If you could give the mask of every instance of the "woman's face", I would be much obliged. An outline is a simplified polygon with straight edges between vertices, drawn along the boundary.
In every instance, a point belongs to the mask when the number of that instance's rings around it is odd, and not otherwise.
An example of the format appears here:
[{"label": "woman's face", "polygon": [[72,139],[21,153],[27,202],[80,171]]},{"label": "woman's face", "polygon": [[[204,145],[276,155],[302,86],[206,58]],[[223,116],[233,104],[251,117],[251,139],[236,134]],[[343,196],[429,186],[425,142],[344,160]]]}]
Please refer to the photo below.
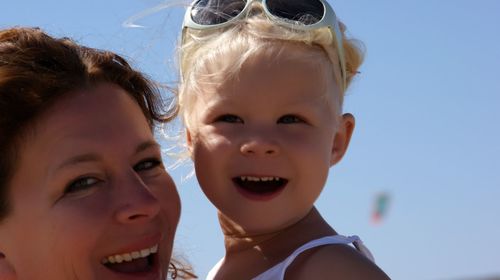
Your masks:
[{"label": "woman's face", "polygon": [[94,88],[70,93],[53,105],[36,123],[34,129],[26,134],[19,151],[17,163],[13,177],[9,184],[10,215],[0,224],[0,250],[5,256],[5,260],[15,271],[18,279],[165,279],[167,269],[171,255],[174,236],[180,213],[180,202],[174,183],[162,164],[160,148],[156,141],[140,108],[124,90],[111,84],[103,84]]}]

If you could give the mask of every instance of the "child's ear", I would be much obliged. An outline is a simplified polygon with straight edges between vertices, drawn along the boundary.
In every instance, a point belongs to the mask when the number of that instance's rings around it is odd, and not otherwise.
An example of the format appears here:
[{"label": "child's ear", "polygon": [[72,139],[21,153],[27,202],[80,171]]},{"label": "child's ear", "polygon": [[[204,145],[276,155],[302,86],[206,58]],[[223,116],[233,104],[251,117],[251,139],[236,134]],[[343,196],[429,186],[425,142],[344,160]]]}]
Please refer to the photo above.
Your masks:
[{"label": "child's ear", "polygon": [[333,144],[332,153],[330,164],[332,166],[339,162],[342,158],[346,152],[349,145],[350,141],[355,125],[355,120],[353,115],[346,113],[340,118]]},{"label": "child's ear", "polygon": [[17,279],[16,274],[14,269],[7,259],[5,255],[0,251],[0,279],[5,280],[15,280]]}]

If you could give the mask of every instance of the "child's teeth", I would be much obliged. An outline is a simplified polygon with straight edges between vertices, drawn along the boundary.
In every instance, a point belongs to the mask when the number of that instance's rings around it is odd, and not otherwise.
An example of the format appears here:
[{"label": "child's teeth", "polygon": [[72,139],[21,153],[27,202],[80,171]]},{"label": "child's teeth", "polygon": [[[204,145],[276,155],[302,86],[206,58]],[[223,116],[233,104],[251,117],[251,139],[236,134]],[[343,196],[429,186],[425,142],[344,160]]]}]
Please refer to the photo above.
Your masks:
[{"label": "child's teeth", "polygon": [[115,258],[116,262],[119,263],[123,262],[124,258],[123,259],[122,255],[116,255]]},{"label": "child's teeth", "polygon": [[150,254],[150,250],[148,249],[144,249],[140,251],[141,257],[146,257]]},{"label": "child's teeth", "polygon": [[256,182],[263,181],[263,182],[270,181],[278,181],[281,179],[278,177],[260,177],[244,176],[240,176],[241,181],[252,181]]},{"label": "child's teeth", "polygon": [[127,262],[132,260],[132,258],[131,254],[123,254],[124,261],[128,261]]},{"label": "child's teeth", "polygon": [[156,245],[151,248],[150,249],[150,250],[152,254],[157,253],[158,249],[158,245]]}]

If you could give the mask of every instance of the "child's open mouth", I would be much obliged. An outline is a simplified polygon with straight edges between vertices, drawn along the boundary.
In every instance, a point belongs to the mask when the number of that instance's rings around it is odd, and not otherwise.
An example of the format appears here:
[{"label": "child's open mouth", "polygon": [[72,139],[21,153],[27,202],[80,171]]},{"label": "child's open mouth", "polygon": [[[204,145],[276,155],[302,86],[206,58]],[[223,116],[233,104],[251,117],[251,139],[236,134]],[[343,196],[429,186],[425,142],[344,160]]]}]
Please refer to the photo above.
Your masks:
[{"label": "child's open mouth", "polygon": [[240,176],[233,178],[233,181],[236,185],[242,194],[252,199],[261,200],[267,200],[272,198],[276,195],[285,187],[289,180],[280,177],[270,176],[264,176],[260,177],[254,176]]},{"label": "child's open mouth", "polygon": [[138,251],[136,251],[122,254],[118,254],[109,256],[102,259],[101,263],[109,269],[113,271],[118,273],[135,274],[141,274],[153,272],[158,265],[159,261],[157,255],[158,245]]}]

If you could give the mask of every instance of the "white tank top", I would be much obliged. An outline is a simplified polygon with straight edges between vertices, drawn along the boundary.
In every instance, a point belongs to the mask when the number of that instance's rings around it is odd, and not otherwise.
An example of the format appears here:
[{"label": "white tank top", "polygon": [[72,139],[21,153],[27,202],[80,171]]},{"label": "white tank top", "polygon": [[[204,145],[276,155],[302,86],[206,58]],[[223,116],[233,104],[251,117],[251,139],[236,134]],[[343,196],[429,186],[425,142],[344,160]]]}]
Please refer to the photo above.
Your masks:
[{"label": "white tank top", "polygon": [[[373,256],[366,246],[362,242],[358,236],[350,236],[348,237],[340,235],[336,235],[332,236],[328,236],[313,240],[308,242],[297,249],[289,256],[284,260],[251,280],[283,280],[287,268],[295,259],[299,255],[303,252],[309,249],[320,246],[324,245],[335,244],[353,244],[356,249],[362,254],[369,259],[374,262]],[[224,260],[225,259],[221,259],[210,271],[207,276],[206,280],[213,280]]]}]

